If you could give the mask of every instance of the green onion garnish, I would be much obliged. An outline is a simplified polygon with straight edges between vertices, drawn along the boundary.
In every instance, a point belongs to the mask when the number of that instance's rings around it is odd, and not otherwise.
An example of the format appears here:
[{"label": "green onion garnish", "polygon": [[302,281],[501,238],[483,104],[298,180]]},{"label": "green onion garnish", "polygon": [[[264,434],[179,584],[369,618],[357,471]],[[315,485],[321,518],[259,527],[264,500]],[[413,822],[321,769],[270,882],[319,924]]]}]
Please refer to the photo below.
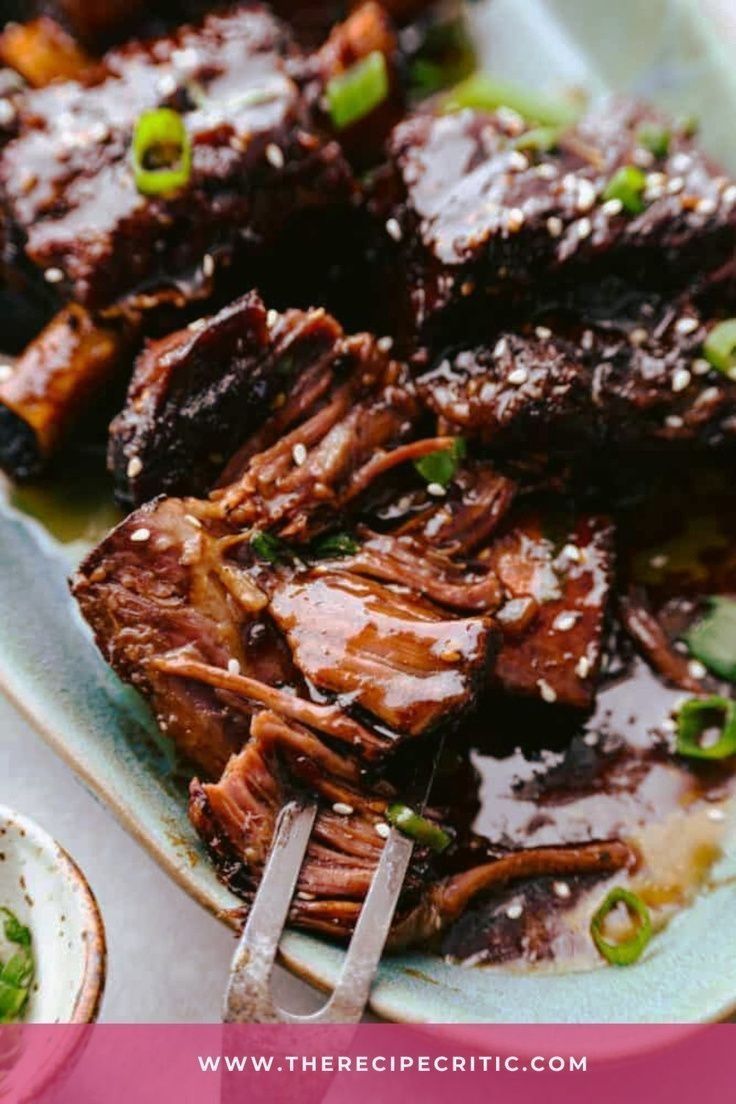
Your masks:
[{"label": "green onion garnish", "polygon": [[325,535],[311,543],[310,553],[317,558],[328,558],[352,555],[358,551],[360,546],[349,534],[342,532]]},{"label": "green onion garnish", "polygon": [[730,318],[719,323],[712,328],[703,344],[703,353],[705,357],[713,367],[732,378],[736,378],[736,318]]},{"label": "green onion garnish", "polygon": [[417,97],[425,97],[455,84],[473,72],[476,62],[475,51],[463,16],[443,22],[432,22],[423,30],[424,36],[413,53],[409,67],[409,81],[411,90]]},{"label": "green onion garnish", "polygon": [[525,131],[514,140],[513,145],[517,150],[534,150],[545,152],[552,150],[558,145],[565,128],[553,126],[539,126]]},{"label": "green onion garnish", "polygon": [[386,813],[387,820],[405,835],[439,853],[445,850],[451,842],[451,836],[441,828],[406,805],[397,803],[390,805]]},{"label": "green onion garnish", "polygon": [[181,115],[171,108],[160,108],[143,113],[138,119],[135,126],[132,143],[132,156],[135,181],[138,191],[146,195],[158,195],[175,191],[185,186],[190,179],[192,154],[190,138]]},{"label": "green onion garnish", "polygon": [[495,79],[488,74],[476,73],[459,83],[443,98],[440,107],[445,114],[469,108],[490,111],[505,107],[515,111],[525,120],[545,126],[570,127],[578,118],[579,112],[569,104],[549,97],[541,93],[508,82]]},{"label": "green onion garnish", "polygon": [[292,558],[292,550],[288,544],[273,534],[258,530],[254,530],[249,538],[250,544],[259,558],[271,563],[281,562]]},{"label": "green onion garnish", "polygon": [[708,698],[693,698],[683,703],[677,714],[677,734],[676,749],[679,754],[689,757],[711,760],[720,760],[736,754],[736,712],[733,702],[719,696],[712,696]]},{"label": "green onion garnish", "polygon": [[637,134],[637,140],[639,144],[653,154],[656,158],[663,158],[668,154],[671,140],[671,134],[669,130],[661,126],[653,124],[644,124],[639,130]]},{"label": "green onion garnish", "polygon": [[736,599],[715,596],[708,599],[705,614],[693,624],[683,636],[691,654],[718,676],[731,682],[736,682]]},{"label": "green onion garnish", "polygon": [[346,71],[328,81],[326,88],[326,95],[330,116],[335,127],[339,130],[350,126],[368,114],[387,98],[389,91],[389,77],[384,55],[379,51],[374,51]]},{"label": "green onion garnish", "polygon": [[[593,916],[590,925],[591,936],[599,952],[609,963],[621,966],[630,965],[637,961],[650,941],[652,934],[651,919],[649,909],[638,895],[622,887],[613,887]],[[603,932],[606,919],[610,912],[620,904],[624,904],[632,920],[636,921],[636,931],[627,939],[613,942],[606,939]]]},{"label": "green onion garnish", "polygon": [[452,480],[456,472],[460,461],[465,457],[467,449],[464,439],[459,437],[454,439],[450,448],[430,453],[415,461],[415,468],[428,484],[437,484],[442,487],[446,487]]},{"label": "green onion garnish", "polygon": [[31,945],[31,934],[29,929],[18,921],[17,917],[7,908],[1,908],[0,913],[5,914],[4,934],[7,941],[19,947],[4,964],[0,964],[0,1023],[9,1023],[18,1019],[22,1013],[28,998],[28,994],[34,977],[35,969]]},{"label": "green onion garnish", "polygon": [[632,165],[627,165],[619,169],[610,179],[603,192],[603,200],[618,199],[629,213],[634,214],[641,213],[645,207],[643,196],[646,186],[646,176],[640,169]]}]

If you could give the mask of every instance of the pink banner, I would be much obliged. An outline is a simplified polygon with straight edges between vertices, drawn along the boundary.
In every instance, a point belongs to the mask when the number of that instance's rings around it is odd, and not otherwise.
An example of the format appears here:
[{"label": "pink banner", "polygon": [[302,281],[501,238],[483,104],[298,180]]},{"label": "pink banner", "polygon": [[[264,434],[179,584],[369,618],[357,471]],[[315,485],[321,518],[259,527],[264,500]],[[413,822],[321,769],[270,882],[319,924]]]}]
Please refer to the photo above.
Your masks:
[{"label": "pink banner", "polygon": [[422,1027],[377,1025],[322,1027],[154,1025],[35,1026],[0,1027],[0,1101],[15,1104],[39,1101],[57,1104],[244,1104],[293,1102],[297,1104],[397,1104],[438,1102],[540,1104],[620,1104],[624,1100],[723,1104],[732,1097],[736,1077],[736,1024],[699,1027],[682,1025],[584,1026],[439,1025]]}]

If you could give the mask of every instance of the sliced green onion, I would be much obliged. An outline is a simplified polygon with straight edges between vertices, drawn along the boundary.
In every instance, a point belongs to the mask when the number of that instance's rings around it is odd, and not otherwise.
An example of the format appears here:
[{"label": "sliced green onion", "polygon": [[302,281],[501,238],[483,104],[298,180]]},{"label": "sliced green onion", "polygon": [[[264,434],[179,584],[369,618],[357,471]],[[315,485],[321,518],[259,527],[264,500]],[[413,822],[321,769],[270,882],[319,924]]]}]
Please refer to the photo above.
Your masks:
[{"label": "sliced green onion", "polygon": [[736,318],[730,318],[719,323],[711,329],[703,345],[703,353],[705,357],[713,367],[732,378],[736,378]]},{"label": "sliced green onion", "polygon": [[445,488],[451,481],[457,470],[459,463],[464,457],[467,451],[465,442],[463,438],[455,438],[450,448],[430,453],[415,461],[415,468],[428,484],[437,484]]},{"label": "sliced green onion", "polygon": [[327,535],[318,539],[312,543],[310,551],[316,558],[327,558],[352,555],[358,551],[360,546],[349,534],[341,532]]},{"label": "sliced green onion", "polygon": [[190,179],[192,154],[190,138],[181,115],[171,108],[160,108],[143,113],[136,122],[132,143],[132,155],[135,183],[139,192],[146,195],[159,195],[175,191],[185,186]]},{"label": "sliced green onion", "polygon": [[450,87],[472,73],[476,64],[475,50],[464,17],[457,17],[444,22],[430,22],[424,32],[424,38],[413,52],[409,67],[409,79],[412,92],[420,98]]},{"label": "sliced green onion", "polygon": [[736,600],[725,597],[715,596],[708,599],[706,613],[682,636],[691,654],[716,675],[731,682],[736,682]]},{"label": "sliced green onion", "polygon": [[643,196],[646,186],[646,177],[642,170],[632,165],[627,165],[619,169],[610,179],[603,192],[603,200],[618,199],[629,213],[634,214],[641,213],[645,207]]},{"label": "sliced green onion", "polygon": [[445,850],[451,842],[451,836],[441,828],[406,805],[397,803],[389,806],[386,814],[387,820],[405,835],[439,853]]},{"label": "sliced green onion", "polygon": [[638,143],[658,158],[663,158],[668,154],[671,140],[671,132],[667,128],[654,124],[644,124],[639,130],[637,134],[637,139]]},{"label": "sliced green onion", "polygon": [[19,922],[16,916],[8,908],[1,908],[0,913],[5,914],[4,935],[7,940],[19,948],[4,965],[0,963],[0,1023],[8,1023],[17,1020],[20,1016],[26,1003],[35,972],[35,968],[31,945],[31,934],[29,928]]},{"label": "sliced green onion", "polygon": [[[636,894],[622,887],[613,887],[593,916],[590,925],[591,936],[599,952],[611,964],[623,966],[632,964],[638,960],[651,939],[652,931],[650,912],[643,900]],[[631,918],[637,922],[635,933],[627,939],[613,942],[606,939],[603,933],[606,918],[618,904],[624,904]]]},{"label": "sliced green onion", "polygon": [[720,760],[736,754],[736,712],[733,702],[720,696],[713,696],[706,698],[692,698],[682,704],[677,715],[677,734],[676,749],[678,753],[684,756],[709,760]]},{"label": "sliced green onion", "polygon": [[469,108],[490,111],[503,107],[516,111],[523,119],[545,126],[569,127],[578,119],[579,111],[564,101],[556,100],[536,91],[494,78],[484,73],[475,73],[454,87],[443,99],[440,108],[445,114]]},{"label": "sliced green onion", "polygon": [[254,530],[250,537],[250,544],[259,558],[271,563],[276,563],[291,559],[293,554],[289,545],[275,535],[259,530]]},{"label": "sliced green onion", "polygon": [[547,126],[532,128],[524,132],[515,139],[513,143],[514,147],[519,150],[535,150],[545,152],[552,150],[557,146],[564,131],[564,127]]},{"label": "sliced green onion", "polygon": [[387,98],[389,91],[389,78],[385,58],[382,52],[374,51],[345,72],[331,79],[326,85],[326,95],[330,116],[336,129],[343,129],[355,123],[368,114]]}]

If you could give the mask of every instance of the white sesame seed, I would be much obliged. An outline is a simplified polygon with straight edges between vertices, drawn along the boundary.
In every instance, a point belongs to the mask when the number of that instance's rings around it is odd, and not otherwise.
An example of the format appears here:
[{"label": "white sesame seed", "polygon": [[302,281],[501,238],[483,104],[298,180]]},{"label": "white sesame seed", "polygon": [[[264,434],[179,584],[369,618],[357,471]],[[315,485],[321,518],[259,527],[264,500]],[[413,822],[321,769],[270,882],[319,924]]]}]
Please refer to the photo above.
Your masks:
[{"label": "white sesame seed", "polygon": [[685,368],[678,368],[673,372],[671,384],[673,392],[677,393],[686,389],[689,385],[691,381],[691,373]]},{"label": "white sesame seed", "polygon": [[520,114],[512,108],[503,105],[498,108],[496,113],[498,120],[505,129],[515,134],[520,133],[524,128],[524,120]]},{"label": "white sesame seed", "polygon": [[343,816],[348,816],[354,813],[354,807],[344,802],[335,802],[332,806],[332,810],[337,814]]},{"label": "white sesame seed", "polygon": [[61,282],[64,278],[64,273],[59,267],[48,267],[44,273],[44,278],[48,283],[53,284]]},{"label": "white sesame seed", "polygon": [[726,815],[723,809],[716,807],[714,807],[707,810],[707,816],[711,821],[718,822],[723,821]]},{"label": "white sesame seed", "polygon": [[698,329],[699,323],[697,319],[691,316],[682,316],[675,324],[675,329],[678,334],[687,335]]},{"label": "white sesame seed", "polygon": [[535,333],[537,337],[541,340],[546,340],[552,337],[552,331],[548,327],[542,326],[537,326],[535,329]]},{"label": "white sesame seed", "polygon": [[385,226],[386,231],[393,240],[397,242],[402,241],[403,233],[400,225],[396,218],[389,218],[386,223]]},{"label": "white sesame seed", "polygon": [[229,658],[227,665],[227,670],[229,674],[234,675],[240,675],[241,669],[240,662],[235,658]]},{"label": "white sesame seed", "polygon": [[672,171],[679,174],[687,172],[692,166],[692,158],[690,154],[681,151],[674,154],[671,159],[670,164]]},{"label": "white sesame seed", "polygon": [[661,729],[667,732],[674,733],[677,727],[675,720],[671,718],[666,718],[660,725]]},{"label": "white sesame seed", "polygon": [[652,567],[659,570],[665,567],[668,562],[669,558],[666,554],[656,554],[650,558],[649,562]]},{"label": "white sesame seed", "polygon": [[557,699],[557,694],[553,687],[544,679],[538,679],[536,684],[543,700],[548,703],[554,703]]},{"label": "white sesame seed", "polygon": [[613,217],[619,214],[623,211],[623,204],[621,200],[617,198],[613,198],[608,200],[602,205],[601,210],[604,214],[610,217]]},{"label": "white sesame seed", "polygon": [[705,358],[695,358],[691,364],[691,370],[694,375],[701,376],[708,374],[710,371],[712,366]]},{"label": "white sesame seed", "polygon": [[127,477],[132,479],[138,476],[143,471],[143,464],[139,456],[133,456],[129,461],[126,469]]},{"label": "white sesame seed", "polygon": [[12,376],[14,369],[13,365],[8,363],[0,363],[0,383],[8,380]]},{"label": "white sesame seed", "polygon": [[594,335],[592,330],[587,329],[582,333],[581,343],[582,347],[585,351],[589,351],[593,348],[594,340]]},{"label": "white sesame seed", "polygon": [[557,631],[565,632],[571,630],[575,625],[580,616],[578,613],[570,611],[563,611],[554,619],[552,627]]},{"label": "white sesame seed", "polygon": [[300,890],[296,893],[297,898],[306,901],[314,901],[316,898],[315,894],[305,891]]},{"label": "white sesame seed", "polygon": [[529,168],[529,162],[526,156],[518,150],[514,150],[509,154],[508,161],[508,167],[513,171],[522,172]]},{"label": "white sesame seed", "polygon": [[637,347],[643,344],[647,340],[648,334],[647,330],[641,327],[636,327],[629,332],[629,341],[631,345]]},{"label": "white sesame seed", "polygon": [[578,239],[582,240],[590,236],[592,232],[592,224],[590,219],[586,217],[579,220],[576,225]]},{"label": "white sesame seed", "polygon": [[696,208],[697,213],[705,215],[713,214],[717,209],[717,203],[714,199],[706,197],[698,201]]},{"label": "white sesame seed", "polygon": [[268,329],[272,328],[277,323],[279,316],[278,312],[274,309],[268,309],[266,318]]},{"label": "white sesame seed", "polygon": [[445,487],[438,483],[434,482],[428,484],[427,490],[430,495],[437,497],[445,497],[447,492]]},{"label": "white sesame seed", "polygon": [[178,86],[176,78],[170,72],[162,76],[157,82],[156,87],[157,91],[160,95],[165,97],[173,95],[176,91]]},{"label": "white sesame seed", "polygon": [[578,180],[578,193],[576,203],[577,210],[582,213],[589,211],[594,206],[596,199],[596,190],[592,183],[585,179]]},{"label": "white sesame seed", "polygon": [[202,271],[205,278],[209,278],[213,275],[215,268],[215,264],[214,259],[211,254],[207,253],[203,256],[202,267]]},{"label": "white sesame seed", "polygon": [[551,180],[557,175],[557,170],[551,162],[543,162],[537,166],[535,171],[537,176],[538,176],[542,179]]},{"label": "white sesame seed", "polygon": [[720,390],[714,386],[713,387],[709,387],[702,391],[696,400],[698,405],[705,405],[718,400],[720,396]]},{"label": "white sesame seed", "polygon": [[576,675],[581,679],[586,679],[590,671],[591,666],[590,661],[587,656],[581,656],[576,665],[575,670]]},{"label": "white sesame seed", "polygon": [[670,415],[665,420],[666,426],[673,429],[681,429],[684,425],[683,418],[678,415]]},{"label": "white sesame seed", "polygon": [[384,821],[375,824],[374,828],[377,835],[386,840],[390,834],[390,828],[389,824]]},{"label": "white sesame seed", "polygon": [[561,556],[568,560],[578,563],[582,560],[582,553],[579,547],[572,543],[566,543],[561,551]]},{"label": "white sesame seed", "polygon": [[507,214],[506,225],[509,232],[518,232],[524,224],[525,218],[524,212],[519,208],[511,208]]},{"label": "white sesame seed", "polygon": [[138,528],[130,535],[130,540],[134,542],[143,542],[148,541],[151,535],[150,530],[146,528]]},{"label": "white sesame seed", "polygon": [[554,238],[561,236],[564,228],[562,220],[558,217],[552,216],[547,219],[546,225],[549,235]]},{"label": "white sesame seed", "polygon": [[9,100],[5,99],[0,99],[0,126],[8,126],[13,122],[16,116],[16,110]]},{"label": "white sesame seed", "polygon": [[283,152],[277,144],[273,143],[269,143],[266,147],[265,154],[268,161],[274,168],[279,169],[284,167],[285,161]]},{"label": "white sesame seed", "polygon": [[552,886],[554,894],[561,899],[568,899],[571,895],[571,889],[567,882],[560,881],[555,881]]},{"label": "white sesame seed", "polygon": [[185,514],[184,516],[187,521],[196,528],[202,528],[202,524],[200,520],[195,516],[191,514]]},{"label": "white sesame seed", "polygon": [[666,186],[667,193],[673,195],[682,191],[684,187],[685,183],[684,179],[680,176],[675,176],[669,180]]},{"label": "white sesame seed", "polygon": [[380,351],[386,353],[390,352],[393,347],[393,338],[389,336],[382,336],[377,342],[377,346]]},{"label": "white sesame seed", "polygon": [[707,675],[707,669],[701,661],[694,659],[688,663],[688,673],[695,679],[704,679]]},{"label": "white sesame seed", "polygon": [[304,464],[307,458],[307,451],[306,446],[302,443],[296,443],[292,449],[292,455],[294,463],[298,466],[300,466]]},{"label": "white sesame seed", "polygon": [[507,382],[515,386],[524,384],[528,378],[528,373],[526,369],[522,367],[517,367],[507,376]]},{"label": "white sesame seed", "polygon": [[506,916],[512,920],[517,920],[522,916],[523,910],[521,904],[516,903],[509,906],[506,910]]},{"label": "white sesame seed", "polygon": [[730,206],[736,203],[736,185],[732,184],[725,188],[722,194],[722,202]]},{"label": "white sesame seed", "polygon": [[207,325],[207,320],[204,318],[200,318],[195,320],[194,320],[188,324],[187,329],[191,332],[196,333],[201,331],[205,329]]},{"label": "white sesame seed", "polygon": [[502,337],[496,343],[493,350],[493,354],[494,358],[500,358],[506,353],[508,344],[506,338]]},{"label": "white sesame seed", "polygon": [[592,731],[586,733],[583,737],[583,742],[586,746],[590,747],[594,747],[598,745],[599,741],[599,737],[597,732]]},{"label": "white sesame seed", "polygon": [[632,159],[636,165],[642,168],[646,168],[652,165],[654,161],[654,156],[649,149],[638,147],[633,152]]}]

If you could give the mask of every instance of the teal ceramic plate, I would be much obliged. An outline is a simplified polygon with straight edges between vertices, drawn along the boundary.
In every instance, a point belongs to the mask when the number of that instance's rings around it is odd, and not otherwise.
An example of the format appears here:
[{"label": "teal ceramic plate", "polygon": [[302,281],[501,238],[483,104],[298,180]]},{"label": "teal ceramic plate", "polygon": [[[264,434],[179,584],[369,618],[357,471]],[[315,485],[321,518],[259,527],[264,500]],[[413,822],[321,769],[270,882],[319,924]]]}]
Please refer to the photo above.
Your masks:
[{"label": "teal ceramic plate", "polygon": [[[185,787],[167,748],[158,739],[141,701],[114,677],[99,658],[68,594],[66,579],[91,537],[70,501],[55,516],[56,538],[30,514],[48,507],[26,495],[23,513],[7,500],[0,511],[0,683],[39,730],[181,887],[223,920],[239,902],[219,884],[186,818]],[[503,968],[461,968],[420,953],[385,959],[372,998],[373,1011],[388,1019],[413,1022],[590,1022],[706,1021],[726,1017],[736,1005],[736,820],[732,818],[724,852],[708,889],[660,934],[637,965],[624,970],[605,968],[569,973],[525,973]],[[730,167],[736,170],[736,140],[733,133],[736,93],[732,51],[727,49],[730,0],[647,0],[549,0],[491,0],[471,11],[486,64],[496,72],[534,85],[579,86],[598,92],[614,86],[638,92],[679,112],[701,116],[705,143]],[[342,951],[315,938],[287,932],[282,944],[283,958],[294,972],[329,987],[339,970]]]}]

